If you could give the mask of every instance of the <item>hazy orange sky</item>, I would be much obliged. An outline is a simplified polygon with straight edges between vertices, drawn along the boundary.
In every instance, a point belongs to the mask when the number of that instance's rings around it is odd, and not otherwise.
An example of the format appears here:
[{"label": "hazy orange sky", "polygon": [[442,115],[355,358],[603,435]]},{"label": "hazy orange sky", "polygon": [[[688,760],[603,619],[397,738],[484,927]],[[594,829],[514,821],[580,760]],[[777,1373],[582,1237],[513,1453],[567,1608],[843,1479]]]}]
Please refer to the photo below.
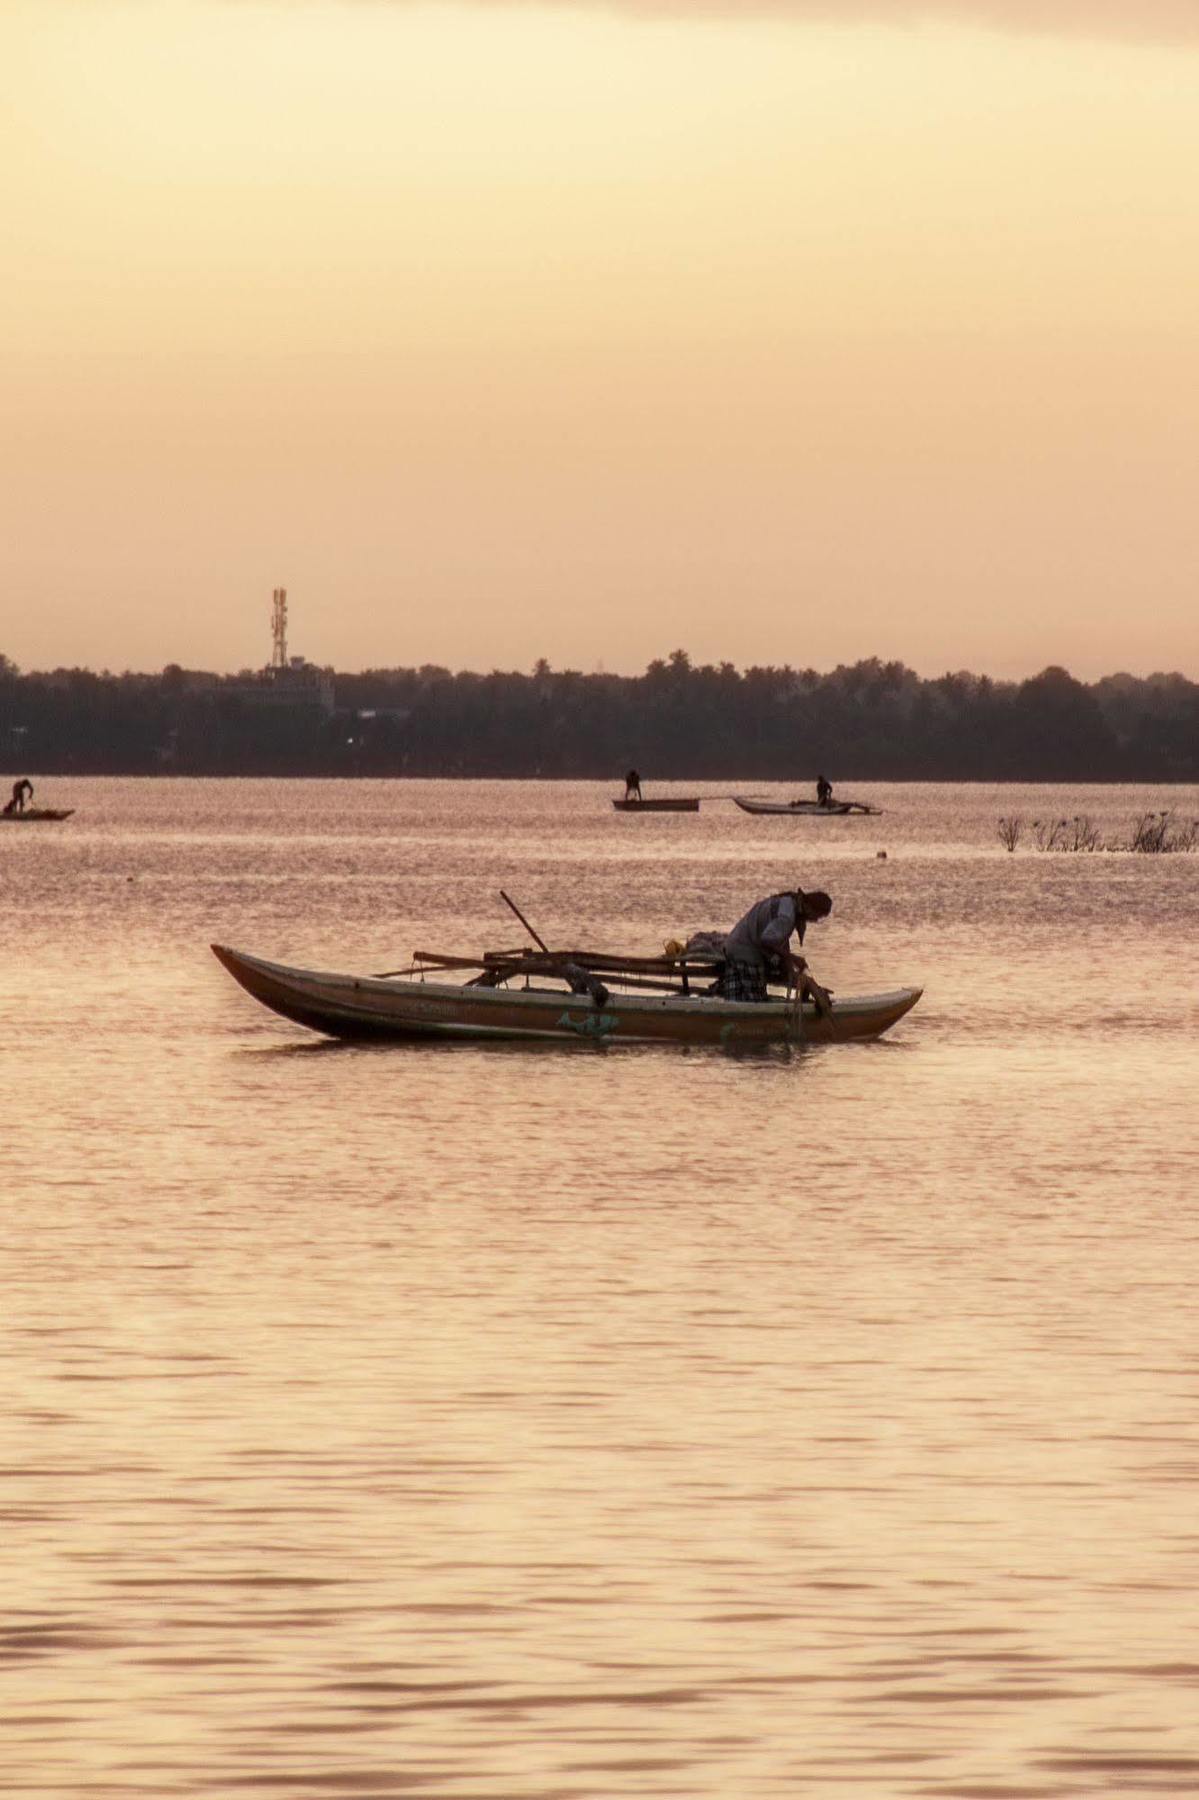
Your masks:
[{"label": "hazy orange sky", "polygon": [[0,0],[0,649],[22,665],[238,668],[267,660],[271,588],[290,590],[293,650],[346,669],[395,664],[633,669],[681,644],[697,659],[827,666],[877,653],[931,674],[962,667],[1018,676],[1059,661],[1081,675],[1177,668],[1199,679],[1199,9],[1194,0],[887,0],[816,3],[409,4],[402,0]]}]

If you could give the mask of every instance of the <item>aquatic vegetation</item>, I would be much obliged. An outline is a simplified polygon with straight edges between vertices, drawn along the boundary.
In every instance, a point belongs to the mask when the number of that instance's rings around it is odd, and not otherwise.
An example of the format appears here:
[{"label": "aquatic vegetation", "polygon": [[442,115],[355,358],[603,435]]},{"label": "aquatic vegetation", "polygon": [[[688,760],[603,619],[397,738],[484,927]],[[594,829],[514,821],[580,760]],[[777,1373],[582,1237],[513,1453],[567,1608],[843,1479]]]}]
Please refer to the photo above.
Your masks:
[{"label": "aquatic vegetation", "polygon": [[1132,838],[1127,847],[1132,852],[1143,854],[1189,853],[1199,848],[1199,820],[1176,820],[1172,809],[1141,814],[1134,823]]},{"label": "aquatic vegetation", "polygon": [[1034,820],[1032,830],[1037,850],[1063,853],[1091,853],[1103,847],[1099,828],[1089,816],[1084,814],[1050,821]]},{"label": "aquatic vegetation", "polygon": [[[1178,819],[1172,809],[1140,814],[1133,822],[1129,838],[1102,839],[1100,829],[1088,815],[1033,821],[1031,831],[1035,846],[1038,851],[1060,853],[1090,853],[1099,850],[1113,853],[1164,854],[1199,851],[1199,819]],[[1003,817],[998,822],[998,837],[1009,851],[1016,849],[1024,825],[1018,817]]]}]

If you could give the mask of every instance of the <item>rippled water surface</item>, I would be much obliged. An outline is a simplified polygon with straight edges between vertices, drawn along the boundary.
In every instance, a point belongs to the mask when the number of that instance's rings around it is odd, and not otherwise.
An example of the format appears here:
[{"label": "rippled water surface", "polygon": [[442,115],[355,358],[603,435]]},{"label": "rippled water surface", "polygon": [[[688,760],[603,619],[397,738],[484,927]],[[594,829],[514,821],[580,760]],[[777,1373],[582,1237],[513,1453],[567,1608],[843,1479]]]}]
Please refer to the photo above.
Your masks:
[{"label": "rippled water surface", "polygon": [[[1195,1126],[1199,856],[1005,854],[995,819],[1089,812],[1114,836],[1151,805],[1199,813],[1196,791],[877,787],[878,819],[751,819],[715,798],[697,815],[620,818],[595,784],[152,782],[39,782],[38,800],[77,806],[65,825],[0,830],[2,1128],[0,1135],[0,1546],[0,1793],[24,1796],[428,1796],[430,1800],[764,1800],[768,1796],[1014,1797],[1199,1792],[1199,1159]],[[921,1006],[881,1043],[743,1055],[660,1049],[329,1046],[254,1006],[207,953],[210,939],[318,968],[391,969],[415,947],[473,950],[519,941],[501,885],[553,942],[650,951],[795,880],[833,892],[834,916],[808,939],[814,971],[843,994],[922,982]]]}]

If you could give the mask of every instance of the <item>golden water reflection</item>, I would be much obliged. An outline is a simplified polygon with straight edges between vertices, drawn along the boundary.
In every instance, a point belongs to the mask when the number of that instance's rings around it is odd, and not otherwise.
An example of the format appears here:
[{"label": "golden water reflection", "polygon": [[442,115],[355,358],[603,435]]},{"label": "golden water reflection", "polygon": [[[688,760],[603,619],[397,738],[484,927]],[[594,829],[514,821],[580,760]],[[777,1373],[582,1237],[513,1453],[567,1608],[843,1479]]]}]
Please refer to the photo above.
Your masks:
[{"label": "golden water reflection", "polygon": [[308,784],[271,793],[271,824],[211,815],[211,792],[96,783],[95,825],[23,859],[3,898],[27,950],[2,1002],[9,1115],[0,1152],[4,1313],[0,1794],[426,1796],[440,1800],[596,1800],[610,1796],[1049,1796],[1199,1792],[1195,1338],[1194,869],[1054,864],[983,852],[984,805],[963,789],[914,794],[908,844],[881,873],[845,836],[818,853],[839,905],[820,957],[840,989],[925,979],[927,1001],[887,1042],[786,1056],[319,1049],[236,991],[202,949],[217,932],[267,955],[344,948],[348,966],[369,966],[412,932],[462,943],[500,864],[546,916],[652,944],[672,919],[721,919],[736,894],[790,867],[756,821],[702,817],[703,856],[647,839],[640,857],[605,816],[546,841],[544,788],[509,787],[509,816],[471,784],[437,788],[435,822],[390,828],[372,791],[357,834],[314,838]]}]

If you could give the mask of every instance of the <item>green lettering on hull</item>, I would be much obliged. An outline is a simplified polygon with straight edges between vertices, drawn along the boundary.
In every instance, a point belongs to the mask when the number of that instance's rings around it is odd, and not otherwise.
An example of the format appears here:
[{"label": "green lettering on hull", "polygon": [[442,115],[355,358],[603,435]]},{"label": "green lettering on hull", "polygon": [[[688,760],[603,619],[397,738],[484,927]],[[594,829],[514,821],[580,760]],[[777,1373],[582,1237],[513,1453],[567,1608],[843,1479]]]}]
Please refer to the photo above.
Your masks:
[{"label": "green lettering on hull", "polygon": [[557,1026],[567,1028],[581,1036],[586,1037],[604,1038],[618,1027],[619,1021],[617,1016],[601,1012],[592,1012],[573,1017],[567,1010],[558,1017]]}]

